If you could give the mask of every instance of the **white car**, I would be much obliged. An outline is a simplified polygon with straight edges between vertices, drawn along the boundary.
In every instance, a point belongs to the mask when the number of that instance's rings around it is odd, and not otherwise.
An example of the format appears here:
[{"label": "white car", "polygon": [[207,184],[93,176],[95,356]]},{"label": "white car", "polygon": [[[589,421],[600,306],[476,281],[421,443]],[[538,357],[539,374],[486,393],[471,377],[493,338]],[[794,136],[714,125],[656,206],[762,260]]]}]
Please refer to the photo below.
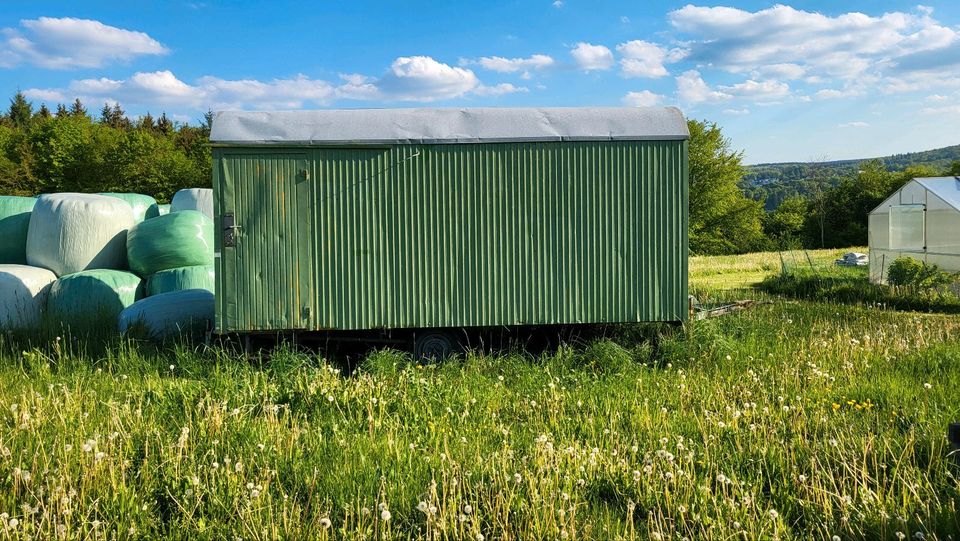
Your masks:
[{"label": "white car", "polygon": [[841,259],[836,259],[835,264],[841,266],[867,266],[869,263],[869,259],[867,254],[855,252],[851,252],[843,255]]}]

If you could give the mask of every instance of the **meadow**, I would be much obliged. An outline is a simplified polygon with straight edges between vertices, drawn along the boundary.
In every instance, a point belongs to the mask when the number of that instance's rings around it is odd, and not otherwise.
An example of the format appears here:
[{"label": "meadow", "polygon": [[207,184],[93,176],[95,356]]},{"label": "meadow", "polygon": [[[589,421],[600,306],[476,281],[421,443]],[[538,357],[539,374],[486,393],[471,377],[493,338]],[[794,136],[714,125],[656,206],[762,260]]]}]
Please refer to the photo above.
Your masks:
[{"label": "meadow", "polygon": [[[941,539],[960,539],[960,462],[946,438],[947,424],[960,420],[960,319],[949,315],[893,310],[883,306],[788,298],[743,288],[780,271],[778,254],[691,259],[691,288],[718,299],[751,297],[769,301],[745,311],[675,329],[627,326],[606,338],[544,352],[469,353],[437,364],[418,365],[407,354],[391,350],[372,351],[355,366],[289,347],[249,360],[228,348],[179,343],[160,346],[119,338],[98,346],[63,337],[35,343],[11,336],[0,338],[0,539],[655,539]],[[829,262],[839,252],[829,251],[811,256]]]}]

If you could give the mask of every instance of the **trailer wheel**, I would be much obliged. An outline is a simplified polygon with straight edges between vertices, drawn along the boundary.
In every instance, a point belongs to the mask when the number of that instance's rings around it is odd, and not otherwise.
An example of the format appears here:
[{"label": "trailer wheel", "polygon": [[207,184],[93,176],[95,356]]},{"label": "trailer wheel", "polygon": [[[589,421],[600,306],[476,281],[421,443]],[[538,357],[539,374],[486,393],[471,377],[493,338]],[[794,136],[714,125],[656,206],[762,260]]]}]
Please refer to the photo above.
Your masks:
[{"label": "trailer wheel", "polygon": [[449,333],[444,331],[425,331],[414,336],[414,344],[413,351],[415,359],[420,362],[438,362],[447,358],[454,352],[456,341],[454,337]]}]

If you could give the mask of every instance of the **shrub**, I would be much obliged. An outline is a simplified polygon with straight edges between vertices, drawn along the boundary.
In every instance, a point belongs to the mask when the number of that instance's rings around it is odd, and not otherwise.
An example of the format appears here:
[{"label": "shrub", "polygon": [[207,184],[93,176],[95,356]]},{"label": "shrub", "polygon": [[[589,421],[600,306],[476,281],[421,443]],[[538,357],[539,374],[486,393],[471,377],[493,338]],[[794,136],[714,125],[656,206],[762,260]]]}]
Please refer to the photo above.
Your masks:
[{"label": "shrub", "polygon": [[898,257],[890,266],[888,272],[888,281],[892,286],[909,288],[917,290],[934,289],[939,289],[952,283],[956,280],[956,276],[942,270],[935,264],[928,265],[927,263],[908,257]]}]

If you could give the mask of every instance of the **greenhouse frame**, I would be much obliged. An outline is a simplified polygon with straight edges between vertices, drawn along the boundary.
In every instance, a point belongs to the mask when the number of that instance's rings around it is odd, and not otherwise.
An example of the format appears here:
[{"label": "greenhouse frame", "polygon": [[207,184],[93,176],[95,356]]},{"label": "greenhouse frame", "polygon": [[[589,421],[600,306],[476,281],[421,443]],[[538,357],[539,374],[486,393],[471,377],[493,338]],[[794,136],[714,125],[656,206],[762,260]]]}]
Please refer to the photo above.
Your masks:
[{"label": "greenhouse frame", "polygon": [[877,283],[886,283],[890,264],[899,257],[910,257],[929,264],[934,264],[949,272],[960,272],[960,195],[960,177],[927,177],[912,179],[869,213],[870,281]]}]

